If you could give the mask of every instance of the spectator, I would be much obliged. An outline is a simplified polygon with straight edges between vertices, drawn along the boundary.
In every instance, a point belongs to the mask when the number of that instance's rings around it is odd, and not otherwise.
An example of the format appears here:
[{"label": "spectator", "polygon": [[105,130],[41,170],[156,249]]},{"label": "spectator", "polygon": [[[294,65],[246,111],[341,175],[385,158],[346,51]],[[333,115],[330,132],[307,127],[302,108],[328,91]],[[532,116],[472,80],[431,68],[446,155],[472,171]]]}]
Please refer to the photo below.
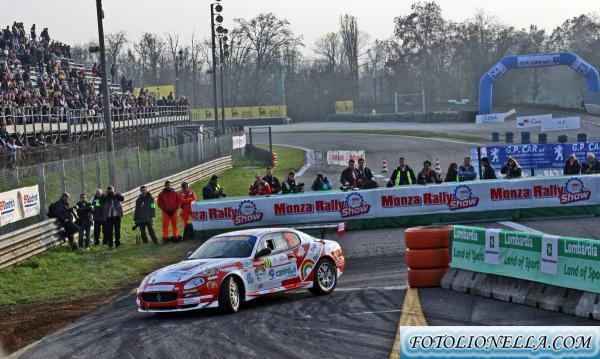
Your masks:
[{"label": "spectator", "polygon": [[48,43],[50,42],[50,38],[48,30],[48,28],[44,28],[40,35],[41,39]]},{"label": "spectator", "polygon": [[427,160],[423,162],[423,170],[418,174],[417,179],[417,183],[423,185],[437,183],[441,183],[441,181],[438,176],[436,172],[431,169],[431,161]]},{"label": "spectator", "polygon": [[116,82],[116,67],[115,63],[112,63],[110,68],[111,82],[113,84],[117,83]]},{"label": "spectator", "polygon": [[471,163],[471,157],[467,156],[464,160],[464,164],[460,166],[459,165],[458,172],[459,180],[462,181],[471,181],[476,179],[477,178],[477,174],[474,168]]},{"label": "spectator", "polygon": [[276,194],[280,193],[282,189],[281,186],[279,179],[277,177],[273,176],[272,168],[273,167],[269,166],[266,169],[266,174],[264,178],[265,181],[270,185],[272,193]]},{"label": "spectator", "polygon": [[506,179],[510,179],[521,178],[522,176],[522,170],[521,168],[515,159],[509,156],[507,160],[507,162],[501,169],[501,173],[504,174]]},{"label": "spectator", "polygon": [[[93,207],[94,233],[93,232],[94,245],[99,245],[99,241],[100,235],[103,230],[103,225],[106,219],[106,214],[103,209],[102,205],[104,202],[104,195],[102,189],[97,189],[95,194],[91,202]],[[107,245],[107,238],[103,235],[103,245]]]},{"label": "spectator", "polygon": [[79,227],[79,236],[78,240],[79,248],[84,248],[84,244],[86,250],[90,251],[90,235],[92,222],[93,208],[92,204],[87,201],[87,195],[84,193],[80,195],[80,200],[75,207],[77,215],[76,225]]},{"label": "spectator", "polygon": [[113,186],[109,186],[103,202],[103,210],[106,218],[103,227],[103,236],[107,243],[109,249],[112,249],[113,245],[113,238],[114,240],[114,245],[118,248],[121,244],[120,240],[121,236],[121,219],[123,216],[123,210],[121,204],[124,200],[124,198],[121,194],[116,192]]},{"label": "spectator", "polygon": [[369,168],[365,166],[365,162],[364,158],[358,158],[358,166],[357,170],[359,188],[364,189],[368,189],[377,188],[378,186],[377,182],[374,179],[372,172]]},{"label": "spectator", "polygon": [[576,154],[571,154],[567,160],[566,161],[564,166],[563,173],[565,175],[575,175],[580,174],[581,170],[581,166],[578,160],[575,155]]},{"label": "spectator", "polygon": [[37,139],[35,142],[35,146],[41,148],[46,148],[48,145],[46,141],[46,136],[43,134],[38,134]]},{"label": "spectator", "polygon": [[253,196],[260,195],[270,195],[272,192],[270,186],[267,182],[263,180],[262,176],[258,173],[257,173],[255,177],[256,179],[250,187],[249,190],[249,195]]},{"label": "spectator", "polygon": [[35,24],[34,24],[31,26],[30,33],[31,40],[35,42],[36,38],[36,31]]},{"label": "spectator", "polygon": [[283,194],[292,193],[298,193],[303,192],[304,183],[297,183],[295,179],[295,172],[290,170],[287,180],[283,182],[282,188],[282,192]]},{"label": "spectator", "polygon": [[6,124],[2,123],[0,125],[0,139],[4,145],[8,144],[10,136],[6,128]]},{"label": "spectator", "polygon": [[[158,196],[158,206],[162,211],[162,227],[163,245],[170,241],[177,241],[181,239],[177,226],[177,212],[181,205],[181,197],[171,186],[171,181],[166,181],[163,189]],[[172,237],[169,237],[169,224],[171,225]]]},{"label": "spectator", "polygon": [[488,158],[487,157],[483,157],[482,156],[481,161],[483,168],[483,179],[486,180],[493,179],[497,179],[496,172],[495,168],[492,166]]},{"label": "spectator", "polygon": [[447,170],[446,176],[444,182],[457,182],[459,181],[458,170],[458,166],[456,162],[451,162]]},{"label": "spectator", "polygon": [[65,192],[58,201],[53,204],[53,216],[58,220],[59,224],[63,227],[64,231],[64,235],[68,238],[68,241],[72,249],[76,249],[74,241],[74,234],[79,232],[79,228],[73,222],[73,216],[72,209],[69,205],[68,201],[70,197],[69,193]]},{"label": "spectator", "polygon": [[17,151],[22,148],[22,147],[17,144],[17,139],[15,135],[9,137],[9,141],[6,145],[7,150],[12,151]]},{"label": "spectator", "polygon": [[355,160],[351,158],[348,163],[348,167],[342,171],[340,178],[340,182],[343,187],[348,188],[358,188],[359,186],[358,175],[357,171],[355,167]]},{"label": "spectator", "polygon": [[586,157],[586,161],[585,162],[581,167],[581,174],[587,175],[588,174],[596,174],[600,173],[600,162],[598,161],[593,153],[588,153]]},{"label": "spectator", "polygon": [[[92,66],[91,71],[92,75],[96,76],[100,76],[100,75],[97,63],[94,63]],[[102,92],[101,90],[100,92]]]},{"label": "spectator", "polygon": [[332,189],[332,184],[329,180],[322,172],[318,172],[316,177],[312,184],[311,189],[314,191],[327,191]]},{"label": "spectator", "polygon": [[147,191],[146,186],[140,186],[140,196],[137,198],[134,213],[134,220],[135,226],[139,227],[141,235],[141,239],[144,244],[148,243],[146,232],[147,229],[153,243],[158,244],[158,240],[154,231],[153,224],[156,213],[156,204],[152,195]]},{"label": "spectator", "polygon": [[213,199],[217,199],[222,197],[226,197],[226,193],[225,195],[223,188],[218,184],[218,177],[217,175],[213,175],[210,179],[206,186],[203,189],[203,199],[206,200]]},{"label": "spectator", "polygon": [[180,193],[182,205],[181,206],[182,211],[181,214],[184,229],[187,226],[190,220],[192,211],[191,206],[192,202],[197,200],[195,193],[190,189],[187,182],[182,182],[181,186],[182,190]]},{"label": "spectator", "polygon": [[399,162],[400,166],[397,167],[392,173],[391,177],[387,184],[387,187],[391,187],[403,185],[411,185],[416,183],[416,179],[413,170],[407,165],[404,157],[400,157]]}]

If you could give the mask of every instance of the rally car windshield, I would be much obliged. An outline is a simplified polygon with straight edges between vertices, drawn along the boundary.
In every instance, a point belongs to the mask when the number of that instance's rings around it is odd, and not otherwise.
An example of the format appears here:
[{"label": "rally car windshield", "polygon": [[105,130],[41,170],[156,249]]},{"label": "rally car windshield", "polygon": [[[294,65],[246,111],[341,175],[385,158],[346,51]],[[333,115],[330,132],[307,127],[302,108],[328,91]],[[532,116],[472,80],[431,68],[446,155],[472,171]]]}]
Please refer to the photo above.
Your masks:
[{"label": "rally car windshield", "polygon": [[211,239],[202,245],[193,253],[192,253],[188,259],[198,259],[221,258],[244,258],[250,256],[256,242],[256,237],[250,236],[227,236],[223,237],[216,237]]}]

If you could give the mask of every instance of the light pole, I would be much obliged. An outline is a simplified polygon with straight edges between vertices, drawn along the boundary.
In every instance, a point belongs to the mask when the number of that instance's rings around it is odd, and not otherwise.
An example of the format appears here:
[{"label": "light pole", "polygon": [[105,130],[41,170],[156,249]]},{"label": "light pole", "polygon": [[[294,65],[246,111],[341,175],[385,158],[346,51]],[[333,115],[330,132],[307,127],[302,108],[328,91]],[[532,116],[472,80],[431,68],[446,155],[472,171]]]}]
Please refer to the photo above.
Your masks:
[{"label": "light pole", "polygon": [[[230,55],[228,50],[229,46],[227,43],[228,38],[226,35],[229,30],[223,27],[219,35],[220,65],[220,72],[221,94],[221,104],[222,112],[221,114],[222,132],[225,133],[225,112],[224,81],[223,76],[225,63],[225,59]],[[216,30],[219,30],[220,25]]]},{"label": "light pole", "polygon": [[[220,4],[220,0],[218,0],[217,3],[213,3],[210,5],[211,15],[211,39],[212,61],[212,70],[213,92],[213,102],[215,121],[215,133],[219,134],[218,108],[217,87],[216,68],[217,64],[216,55],[216,47],[215,20],[215,16],[217,13],[217,22],[221,23],[223,19],[220,13],[223,9],[222,5]],[[218,26],[222,29],[220,25]]]},{"label": "light pole", "polygon": [[114,146],[110,106],[110,96],[107,78],[106,53],[105,48],[103,26],[103,22],[104,14],[102,8],[102,0],[96,0],[97,18],[98,26],[99,46],[101,69],[101,76],[103,91],[103,111],[105,132],[108,156],[108,165],[110,185],[114,185],[116,180],[115,175],[115,169]]},{"label": "light pole", "polygon": [[178,56],[177,56],[175,65],[176,79],[175,97],[177,98],[180,94],[179,79],[180,67],[182,66],[183,62],[183,50],[180,49],[178,52]]}]

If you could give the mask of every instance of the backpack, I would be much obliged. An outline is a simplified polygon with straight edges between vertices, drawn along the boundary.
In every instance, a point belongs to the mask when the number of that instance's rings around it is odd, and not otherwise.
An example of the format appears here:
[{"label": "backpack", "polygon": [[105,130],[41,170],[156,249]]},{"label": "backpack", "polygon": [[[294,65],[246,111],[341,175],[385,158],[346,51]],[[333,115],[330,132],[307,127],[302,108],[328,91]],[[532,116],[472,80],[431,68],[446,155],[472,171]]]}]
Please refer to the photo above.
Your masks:
[{"label": "backpack", "polygon": [[56,218],[55,211],[55,206],[56,202],[52,202],[49,207],[47,212],[47,216],[50,218]]}]

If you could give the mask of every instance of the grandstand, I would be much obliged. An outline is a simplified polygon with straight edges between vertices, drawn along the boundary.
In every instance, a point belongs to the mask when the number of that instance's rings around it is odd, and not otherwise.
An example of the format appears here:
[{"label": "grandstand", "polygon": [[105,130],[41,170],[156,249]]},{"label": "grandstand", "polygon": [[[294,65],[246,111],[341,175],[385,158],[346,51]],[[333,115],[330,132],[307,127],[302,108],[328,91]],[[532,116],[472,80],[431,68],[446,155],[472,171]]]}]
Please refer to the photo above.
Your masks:
[{"label": "grandstand", "polygon": [[[6,131],[0,131],[0,149],[14,150],[20,147],[34,147],[39,134],[49,135],[49,144],[101,136],[103,132],[101,79],[98,68],[86,69],[84,65],[74,62],[71,58],[70,46],[50,38],[49,31],[45,29],[37,36],[34,24],[28,33],[23,23],[14,22],[12,26],[8,26],[0,32],[0,124],[6,124]],[[131,79],[124,81],[122,86],[112,83],[109,78],[112,114],[117,128],[126,128],[125,124],[117,122],[125,122],[129,125],[140,124],[143,119],[166,115],[181,115],[186,112],[189,105],[187,98],[176,99],[170,98],[156,99],[146,92],[142,92],[136,97],[133,92]],[[11,145],[10,137],[14,137],[17,147]]]}]

